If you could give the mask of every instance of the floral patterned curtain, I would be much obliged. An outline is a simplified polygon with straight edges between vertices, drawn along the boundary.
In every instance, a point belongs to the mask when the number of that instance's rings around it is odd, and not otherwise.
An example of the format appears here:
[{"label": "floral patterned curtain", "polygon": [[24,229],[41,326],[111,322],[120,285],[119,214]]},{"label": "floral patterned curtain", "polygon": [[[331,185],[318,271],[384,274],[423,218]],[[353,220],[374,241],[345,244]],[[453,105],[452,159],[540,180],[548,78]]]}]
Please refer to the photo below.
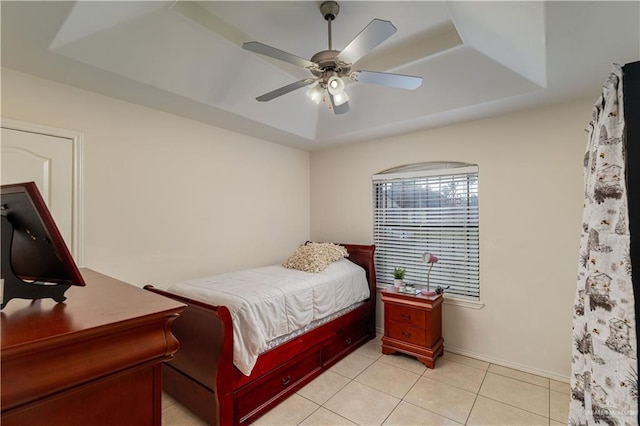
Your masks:
[{"label": "floral patterned curtain", "polygon": [[589,138],[584,163],[585,194],[577,289],[574,308],[571,389],[569,425],[590,425],[594,424],[625,425],[638,424],[638,387],[636,340],[636,326],[633,287],[631,273],[630,242],[625,175],[625,155],[622,70],[619,65],[615,65],[603,88],[603,93],[594,106],[592,120],[588,128]]}]

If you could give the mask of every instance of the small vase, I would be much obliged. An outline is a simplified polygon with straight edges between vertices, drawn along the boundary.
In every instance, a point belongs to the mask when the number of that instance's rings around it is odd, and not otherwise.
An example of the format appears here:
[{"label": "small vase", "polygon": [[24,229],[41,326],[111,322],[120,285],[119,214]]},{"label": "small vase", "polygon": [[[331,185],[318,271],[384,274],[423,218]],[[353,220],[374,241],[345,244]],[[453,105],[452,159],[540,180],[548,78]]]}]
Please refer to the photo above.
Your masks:
[{"label": "small vase", "polygon": [[399,288],[403,287],[403,279],[394,279],[394,287]]}]

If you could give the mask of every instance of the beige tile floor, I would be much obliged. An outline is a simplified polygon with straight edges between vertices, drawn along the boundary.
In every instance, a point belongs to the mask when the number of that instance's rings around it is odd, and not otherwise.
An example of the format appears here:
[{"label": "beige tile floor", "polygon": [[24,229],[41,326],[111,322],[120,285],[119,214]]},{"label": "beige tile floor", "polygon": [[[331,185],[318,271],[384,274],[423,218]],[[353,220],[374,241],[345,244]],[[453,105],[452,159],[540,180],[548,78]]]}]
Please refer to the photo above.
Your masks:
[{"label": "beige tile floor", "polygon": [[[256,421],[255,425],[491,425],[567,425],[569,398],[569,386],[565,383],[447,352],[437,360],[436,369],[427,369],[415,359],[404,355],[381,355],[380,339],[375,339],[360,348]],[[163,426],[203,425],[204,423],[167,395],[163,395]]]}]

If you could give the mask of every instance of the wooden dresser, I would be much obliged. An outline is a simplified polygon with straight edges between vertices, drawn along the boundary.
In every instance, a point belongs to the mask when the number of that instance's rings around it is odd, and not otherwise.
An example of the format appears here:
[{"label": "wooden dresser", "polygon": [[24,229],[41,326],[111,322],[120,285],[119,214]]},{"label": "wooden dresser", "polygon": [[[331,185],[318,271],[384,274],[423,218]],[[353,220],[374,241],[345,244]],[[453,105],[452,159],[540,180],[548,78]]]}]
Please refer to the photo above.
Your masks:
[{"label": "wooden dresser", "polygon": [[1,421],[3,426],[20,425],[161,425],[161,361],[171,358],[180,345],[170,332],[171,323],[186,306],[179,303],[84,268],[81,272],[86,282],[86,287],[73,286],[66,292],[67,300],[59,304],[50,299],[33,300],[11,299],[0,315],[1,325],[0,378]]},{"label": "wooden dresser", "polygon": [[384,305],[384,335],[382,339],[382,354],[389,354],[400,352],[413,356],[430,368],[434,368],[436,358],[442,355],[444,350],[441,326],[443,295],[427,296],[403,293],[391,286],[382,291],[382,301]]}]

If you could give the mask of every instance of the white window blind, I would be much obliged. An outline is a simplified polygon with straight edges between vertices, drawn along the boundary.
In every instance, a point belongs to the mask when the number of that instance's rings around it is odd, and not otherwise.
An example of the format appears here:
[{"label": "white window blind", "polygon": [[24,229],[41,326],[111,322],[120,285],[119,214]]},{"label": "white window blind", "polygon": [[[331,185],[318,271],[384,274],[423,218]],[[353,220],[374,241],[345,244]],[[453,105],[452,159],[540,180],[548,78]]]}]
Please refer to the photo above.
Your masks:
[{"label": "white window blind", "polygon": [[473,300],[480,300],[479,276],[478,166],[461,163],[423,163],[398,168],[373,176],[374,218],[374,242],[376,246],[376,274],[379,282],[392,284],[394,267],[406,268],[405,282],[426,285],[428,265],[423,262],[421,253],[430,252],[440,259],[432,268],[429,278],[429,283],[432,290],[439,286],[446,288],[445,293]]}]

